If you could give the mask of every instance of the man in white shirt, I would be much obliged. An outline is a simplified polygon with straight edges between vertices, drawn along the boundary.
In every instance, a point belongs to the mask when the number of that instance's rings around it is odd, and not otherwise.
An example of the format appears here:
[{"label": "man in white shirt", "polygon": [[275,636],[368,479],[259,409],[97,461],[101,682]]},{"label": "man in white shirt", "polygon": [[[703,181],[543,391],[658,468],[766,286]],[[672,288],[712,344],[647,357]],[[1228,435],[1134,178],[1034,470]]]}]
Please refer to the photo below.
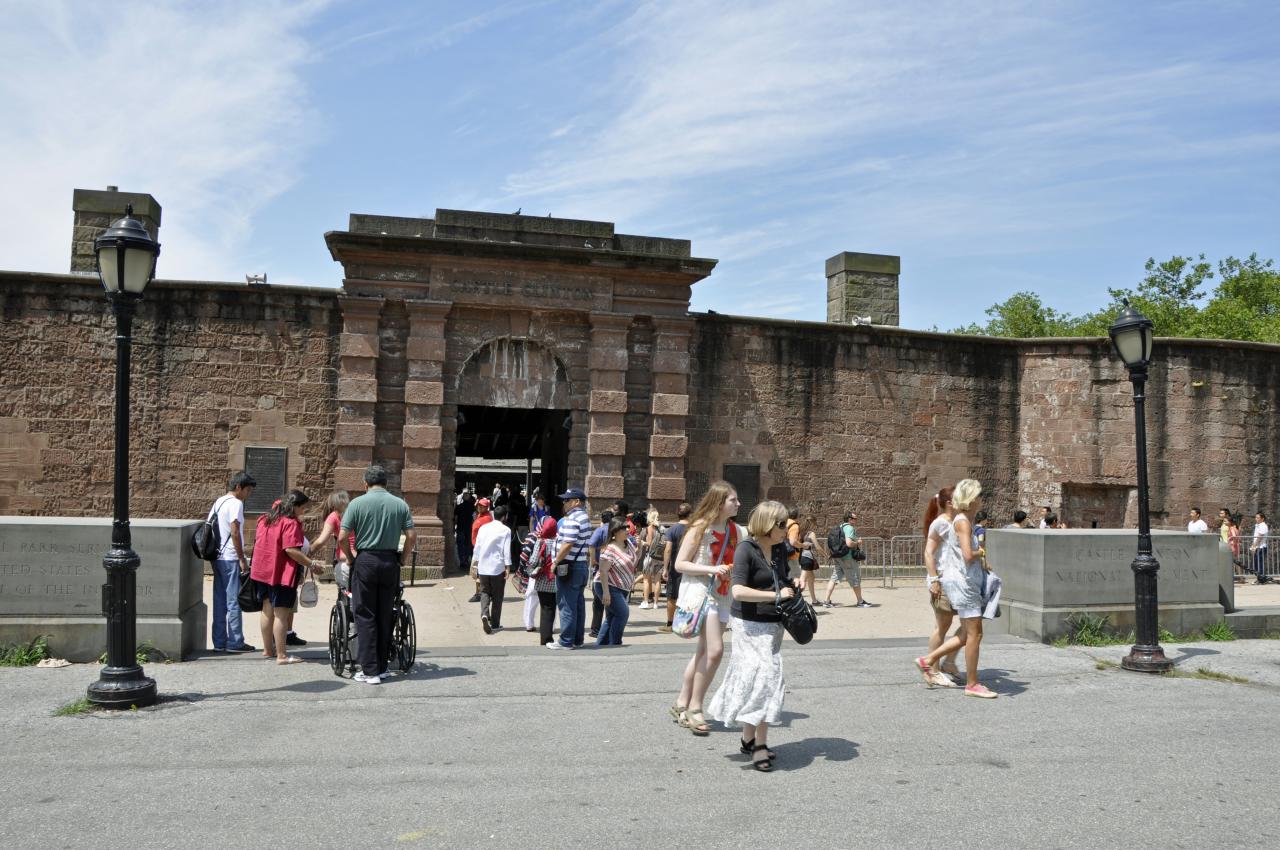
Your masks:
[{"label": "man in white shirt", "polygon": [[1192,507],[1190,510],[1190,520],[1187,526],[1188,533],[1208,533],[1208,524],[1202,519],[1199,507]]},{"label": "man in white shirt", "polygon": [[1271,579],[1267,572],[1267,560],[1269,528],[1266,519],[1266,515],[1260,511],[1255,514],[1255,523],[1250,551],[1253,556],[1254,566],[1258,584],[1270,583]]},{"label": "man in white shirt", "polygon": [[241,574],[249,571],[243,543],[244,501],[256,485],[256,481],[244,471],[239,471],[230,479],[227,492],[216,502],[209,513],[217,518],[220,546],[219,551],[213,563],[214,585],[212,601],[212,635],[214,650],[238,653],[255,651],[255,647],[245,642],[243,633],[242,614],[238,601]]},{"label": "man in white shirt", "polygon": [[1052,511],[1048,505],[1040,507],[1041,514],[1039,522],[1039,528],[1044,529],[1051,527],[1048,519]]},{"label": "man in white shirt", "polygon": [[493,520],[479,528],[472,556],[471,573],[479,584],[482,629],[487,634],[501,630],[501,616],[505,584],[512,561],[511,554],[511,529],[505,522],[508,507],[500,506],[493,509]]}]

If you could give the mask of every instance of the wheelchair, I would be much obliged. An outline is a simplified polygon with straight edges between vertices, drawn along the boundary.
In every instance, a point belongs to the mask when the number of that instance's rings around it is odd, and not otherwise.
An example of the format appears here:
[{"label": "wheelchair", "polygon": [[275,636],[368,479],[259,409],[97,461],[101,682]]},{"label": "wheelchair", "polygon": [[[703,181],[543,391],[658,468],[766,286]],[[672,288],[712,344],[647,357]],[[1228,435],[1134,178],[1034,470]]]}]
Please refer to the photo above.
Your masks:
[{"label": "wheelchair", "polygon": [[[331,611],[329,631],[329,659],[333,673],[341,678],[344,674],[352,677],[358,668],[356,648],[357,636],[353,615],[350,588],[341,580],[338,584],[338,598]],[[414,666],[416,659],[416,627],[413,609],[409,602],[404,599],[404,583],[400,581],[392,607],[393,623],[389,669],[394,666],[402,674],[407,674]]]}]

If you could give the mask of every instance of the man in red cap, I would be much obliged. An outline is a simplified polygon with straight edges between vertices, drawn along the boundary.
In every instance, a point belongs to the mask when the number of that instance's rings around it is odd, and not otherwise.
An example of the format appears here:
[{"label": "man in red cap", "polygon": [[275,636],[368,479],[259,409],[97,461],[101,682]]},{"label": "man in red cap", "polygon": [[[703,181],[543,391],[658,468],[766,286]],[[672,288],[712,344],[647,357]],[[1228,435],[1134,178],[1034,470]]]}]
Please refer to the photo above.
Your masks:
[{"label": "man in red cap", "polygon": [[[487,498],[481,498],[476,503],[477,516],[472,525],[471,534],[471,539],[473,550],[476,543],[478,533],[482,527],[493,520],[491,509],[491,501]],[[480,580],[475,578],[475,593],[468,601],[472,603],[478,603],[481,599],[481,591]]]}]

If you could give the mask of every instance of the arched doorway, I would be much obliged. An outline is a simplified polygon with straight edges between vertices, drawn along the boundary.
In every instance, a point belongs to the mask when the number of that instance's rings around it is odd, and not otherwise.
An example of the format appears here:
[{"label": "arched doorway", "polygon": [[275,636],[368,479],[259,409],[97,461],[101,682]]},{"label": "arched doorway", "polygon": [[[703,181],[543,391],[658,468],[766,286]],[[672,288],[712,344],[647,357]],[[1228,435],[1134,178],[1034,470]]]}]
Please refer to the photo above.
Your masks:
[{"label": "arched doorway", "polygon": [[[566,486],[569,444],[572,422],[568,371],[563,361],[541,343],[521,338],[501,337],[484,344],[469,357],[456,377],[457,427],[454,448],[454,492],[470,485],[480,497],[489,495],[495,484],[508,486],[513,494],[524,488],[527,504],[536,490],[552,498]],[[524,511],[511,522],[516,528],[526,525],[528,515]]]}]

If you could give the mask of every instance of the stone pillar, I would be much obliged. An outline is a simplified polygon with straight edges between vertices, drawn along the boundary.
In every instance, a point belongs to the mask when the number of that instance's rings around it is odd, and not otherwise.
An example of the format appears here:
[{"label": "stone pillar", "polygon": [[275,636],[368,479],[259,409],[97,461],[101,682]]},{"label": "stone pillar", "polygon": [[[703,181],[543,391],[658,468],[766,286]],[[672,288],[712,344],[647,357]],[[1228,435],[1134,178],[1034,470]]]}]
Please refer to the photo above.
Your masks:
[{"label": "stone pillar", "polygon": [[592,504],[593,512],[597,512],[613,501],[624,498],[623,462],[626,446],[624,420],[627,409],[626,370],[628,361],[627,340],[631,317],[616,314],[592,313],[589,364],[591,383],[589,410],[589,431],[587,440],[588,468],[585,490]]},{"label": "stone pillar", "polygon": [[372,462],[375,443],[375,406],[377,399],[377,381],[376,370],[379,353],[379,322],[384,299],[380,298],[339,296],[338,301],[343,315],[343,328],[340,340],[340,368],[337,392],[339,411],[335,432],[336,454],[334,473],[334,488],[347,490],[353,498],[365,492],[364,471]]},{"label": "stone pillar", "polygon": [[141,221],[151,236],[157,240],[161,219],[161,207],[151,194],[119,192],[114,186],[104,190],[74,189],[73,194],[73,235],[70,268],[71,273],[97,274],[97,267],[94,240],[116,220],[124,216],[128,204],[133,206],[134,217]]},{"label": "stone pillar", "polygon": [[[407,378],[405,386],[404,464],[402,476],[403,496],[410,506],[418,534],[418,564],[427,567],[447,567],[445,529],[441,510],[442,502],[441,458],[442,430],[441,414],[445,396],[443,378],[447,344],[445,334],[447,317],[452,305],[446,302],[406,300],[409,323],[407,350]],[[452,517],[451,504],[447,516]]]},{"label": "stone pillar", "polygon": [[826,260],[828,322],[848,324],[869,316],[870,324],[899,326],[899,288],[900,260],[899,256],[844,252]]},{"label": "stone pillar", "polygon": [[650,459],[650,475],[647,494],[650,503],[657,507],[667,522],[674,517],[678,504],[687,498],[685,474],[688,443],[686,426],[689,410],[688,379],[691,367],[690,342],[693,320],[656,318],[652,365],[653,377],[652,414],[653,426],[649,449]]}]

